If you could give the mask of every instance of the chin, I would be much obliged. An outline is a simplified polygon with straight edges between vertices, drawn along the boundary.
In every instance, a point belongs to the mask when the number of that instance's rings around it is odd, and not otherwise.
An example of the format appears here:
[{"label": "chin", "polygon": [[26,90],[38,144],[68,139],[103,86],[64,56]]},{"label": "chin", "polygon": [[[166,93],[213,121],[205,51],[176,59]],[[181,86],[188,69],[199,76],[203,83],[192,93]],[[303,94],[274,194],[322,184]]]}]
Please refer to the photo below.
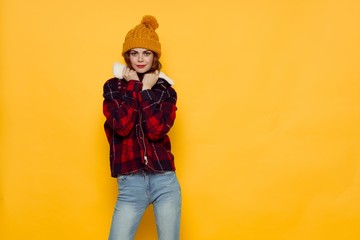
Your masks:
[{"label": "chin", "polygon": [[136,70],[136,72],[140,74],[144,74],[144,73],[148,72],[148,70],[140,69]]}]

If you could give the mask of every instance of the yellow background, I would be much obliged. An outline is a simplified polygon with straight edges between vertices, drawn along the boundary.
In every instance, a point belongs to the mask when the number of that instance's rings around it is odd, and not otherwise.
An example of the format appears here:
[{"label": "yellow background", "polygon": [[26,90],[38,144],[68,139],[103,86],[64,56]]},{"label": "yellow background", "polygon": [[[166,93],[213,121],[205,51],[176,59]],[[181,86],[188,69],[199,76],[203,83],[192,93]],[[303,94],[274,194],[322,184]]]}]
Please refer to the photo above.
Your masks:
[{"label": "yellow background", "polygon": [[[114,61],[122,61],[121,53],[124,36],[146,13],[156,16],[160,25],[158,32],[162,45],[162,57],[163,71],[173,79],[178,93],[178,116],[171,134],[179,179],[182,185],[183,205],[181,235],[184,240],[262,239],[338,240],[360,239],[360,4],[357,0],[254,1],[232,0],[171,1],[59,0],[0,0],[0,62],[1,66],[0,105],[1,156],[0,183],[0,239],[8,240],[29,239],[39,240],[46,239],[107,239],[113,208],[116,198],[116,181],[110,177],[107,143],[103,129],[102,100],[102,86],[112,75],[111,69]],[[143,218],[136,239],[156,239],[155,221],[150,207]]]}]

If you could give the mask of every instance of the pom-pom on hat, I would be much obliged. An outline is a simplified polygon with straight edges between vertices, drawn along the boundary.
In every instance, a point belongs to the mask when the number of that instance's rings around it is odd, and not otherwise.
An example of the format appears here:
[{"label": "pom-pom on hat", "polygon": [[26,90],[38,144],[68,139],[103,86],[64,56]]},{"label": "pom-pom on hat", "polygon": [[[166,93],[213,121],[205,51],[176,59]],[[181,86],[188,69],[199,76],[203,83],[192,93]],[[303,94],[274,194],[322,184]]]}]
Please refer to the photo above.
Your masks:
[{"label": "pom-pom on hat", "polygon": [[123,48],[122,55],[124,56],[126,52],[133,48],[143,48],[151,50],[157,53],[159,59],[161,55],[161,45],[159,41],[159,37],[155,31],[159,26],[159,25],[155,17],[149,15],[145,15],[142,19],[141,23],[129,31],[126,36],[123,44]]}]

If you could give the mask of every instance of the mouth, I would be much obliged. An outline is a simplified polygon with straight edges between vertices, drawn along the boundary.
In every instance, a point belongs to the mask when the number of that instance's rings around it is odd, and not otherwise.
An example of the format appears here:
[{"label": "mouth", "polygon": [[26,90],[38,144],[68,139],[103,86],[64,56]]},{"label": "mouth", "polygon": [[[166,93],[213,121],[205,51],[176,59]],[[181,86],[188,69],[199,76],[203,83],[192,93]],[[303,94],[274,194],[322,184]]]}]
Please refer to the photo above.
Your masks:
[{"label": "mouth", "polygon": [[141,68],[140,69],[145,67],[147,65],[136,65],[137,68]]}]

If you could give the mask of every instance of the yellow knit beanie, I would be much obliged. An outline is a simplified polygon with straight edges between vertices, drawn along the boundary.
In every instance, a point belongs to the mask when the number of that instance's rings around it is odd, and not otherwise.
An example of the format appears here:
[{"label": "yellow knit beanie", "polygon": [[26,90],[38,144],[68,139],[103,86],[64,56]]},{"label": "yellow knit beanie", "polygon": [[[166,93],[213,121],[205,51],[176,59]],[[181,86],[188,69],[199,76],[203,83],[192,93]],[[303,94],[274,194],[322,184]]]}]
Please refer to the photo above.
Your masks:
[{"label": "yellow knit beanie", "polygon": [[128,32],[125,38],[125,42],[123,44],[123,49],[122,54],[123,56],[129,50],[133,48],[145,48],[153,51],[157,53],[159,59],[161,55],[161,45],[159,41],[159,37],[155,31],[159,26],[159,25],[155,17],[149,15],[145,15],[142,19],[141,23],[132,29]]}]

